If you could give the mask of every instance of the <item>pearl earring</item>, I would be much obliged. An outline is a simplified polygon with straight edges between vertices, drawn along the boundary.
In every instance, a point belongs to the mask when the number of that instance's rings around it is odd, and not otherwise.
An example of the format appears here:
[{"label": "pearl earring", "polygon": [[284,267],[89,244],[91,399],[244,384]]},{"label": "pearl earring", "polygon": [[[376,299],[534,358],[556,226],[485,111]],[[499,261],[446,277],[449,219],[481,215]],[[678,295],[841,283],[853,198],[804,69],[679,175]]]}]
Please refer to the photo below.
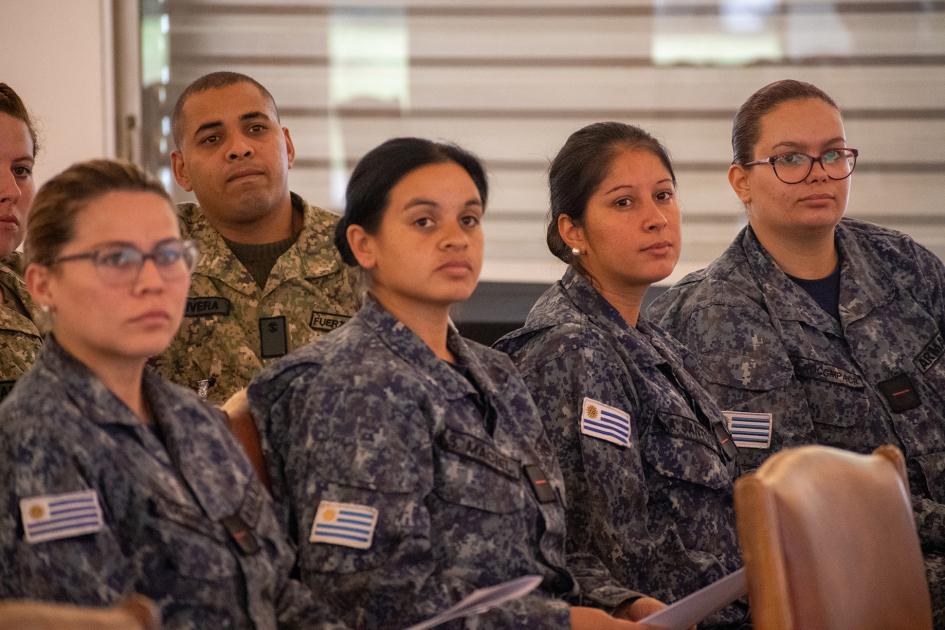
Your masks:
[{"label": "pearl earring", "polygon": [[571,249],[571,253],[576,256],[580,256],[581,255],[581,251],[580,249],[576,247],[572,247]]}]

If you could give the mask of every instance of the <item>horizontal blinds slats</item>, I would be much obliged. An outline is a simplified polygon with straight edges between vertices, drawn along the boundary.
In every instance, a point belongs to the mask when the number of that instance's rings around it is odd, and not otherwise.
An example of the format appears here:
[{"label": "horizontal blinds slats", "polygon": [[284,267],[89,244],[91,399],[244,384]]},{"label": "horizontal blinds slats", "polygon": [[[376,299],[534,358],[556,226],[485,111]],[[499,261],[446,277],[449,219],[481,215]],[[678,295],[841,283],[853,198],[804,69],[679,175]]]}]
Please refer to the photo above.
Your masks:
[{"label": "horizontal blinds slats", "polygon": [[[409,0],[257,2],[246,0],[170,0],[171,69],[164,114],[185,84],[202,74],[223,68],[252,74],[274,93],[299,153],[290,177],[292,187],[314,202],[339,211],[346,172],[364,152],[391,136],[414,135],[455,141],[481,155],[489,168],[493,192],[485,225],[487,240],[486,280],[549,282],[561,271],[544,246],[547,164],[570,132],[594,120],[616,119],[641,125],[662,140],[674,155],[684,216],[684,252],[676,275],[702,266],[720,253],[744,222],[743,212],[724,176],[730,158],[730,120],[737,106],[760,85],[788,76],[816,83],[833,96],[845,111],[848,142],[862,151],[848,213],[911,233],[940,256],[945,256],[945,210],[940,201],[945,191],[945,2],[836,2],[791,0],[772,4],[748,3],[738,12],[733,3],[620,1],[583,3],[560,0]],[[330,52],[340,24],[365,26],[363,37],[392,28],[403,43],[399,53],[371,57],[368,39],[363,53],[341,59]],[[356,76],[367,89],[349,87],[346,98],[331,93],[338,76]],[[372,84],[386,84],[389,90],[379,97]]]}]

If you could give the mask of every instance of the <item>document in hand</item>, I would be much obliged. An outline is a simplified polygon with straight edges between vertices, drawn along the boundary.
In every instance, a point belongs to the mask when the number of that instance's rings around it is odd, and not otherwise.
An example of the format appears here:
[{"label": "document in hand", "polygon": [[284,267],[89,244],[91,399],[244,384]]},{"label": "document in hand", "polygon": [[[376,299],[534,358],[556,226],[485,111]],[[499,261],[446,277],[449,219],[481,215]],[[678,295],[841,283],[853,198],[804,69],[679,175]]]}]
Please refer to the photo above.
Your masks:
[{"label": "document in hand", "polygon": [[533,575],[527,575],[490,587],[476,590],[449,609],[427,620],[412,626],[406,630],[426,630],[455,619],[475,614],[480,614],[504,603],[521,597],[533,590],[541,583],[542,577]]},{"label": "document in hand", "polygon": [[744,567],[693,593],[665,608],[640,620],[640,623],[667,630],[686,630],[747,593],[747,584]]}]

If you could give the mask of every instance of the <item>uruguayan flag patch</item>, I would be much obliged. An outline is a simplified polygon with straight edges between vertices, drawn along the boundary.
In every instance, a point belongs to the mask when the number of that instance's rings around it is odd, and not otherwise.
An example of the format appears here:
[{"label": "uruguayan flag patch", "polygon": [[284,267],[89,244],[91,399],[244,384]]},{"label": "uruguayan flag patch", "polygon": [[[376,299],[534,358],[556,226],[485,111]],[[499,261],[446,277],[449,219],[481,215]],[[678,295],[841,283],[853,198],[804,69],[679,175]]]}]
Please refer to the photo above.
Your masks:
[{"label": "uruguayan flag patch", "polygon": [[606,405],[598,401],[585,397],[583,401],[581,420],[581,432],[585,435],[614,443],[623,447],[630,447],[632,443],[631,435],[630,416],[625,412],[617,408]]},{"label": "uruguayan flag patch", "polygon": [[358,504],[342,503],[322,500],[319,504],[314,520],[309,540],[313,543],[324,543],[344,546],[360,549],[367,549],[371,546],[378,517],[378,510],[368,506]]},{"label": "uruguayan flag patch", "polygon": [[69,493],[31,497],[19,500],[20,510],[26,541],[31,544],[47,541],[74,537],[99,531],[105,526],[96,491],[88,490]]},{"label": "uruguayan flag patch", "polygon": [[722,411],[727,421],[727,426],[736,446],[740,448],[766,449],[770,447],[773,424],[773,418],[771,413],[757,413],[733,411]]}]

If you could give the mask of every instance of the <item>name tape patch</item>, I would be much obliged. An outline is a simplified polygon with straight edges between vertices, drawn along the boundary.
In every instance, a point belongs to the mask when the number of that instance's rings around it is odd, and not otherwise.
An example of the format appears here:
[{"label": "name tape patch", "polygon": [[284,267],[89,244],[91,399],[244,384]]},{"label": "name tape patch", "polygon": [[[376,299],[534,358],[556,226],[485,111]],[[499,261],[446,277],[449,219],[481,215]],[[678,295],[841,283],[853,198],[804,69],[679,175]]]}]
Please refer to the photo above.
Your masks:
[{"label": "name tape patch", "polygon": [[924,348],[915,359],[915,363],[924,373],[933,365],[945,354],[945,337],[938,333]]},{"label": "name tape patch", "polygon": [[377,509],[369,506],[357,504],[335,502],[322,500],[319,504],[313,523],[309,541],[313,543],[323,543],[344,546],[359,549],[367,549],[371,547],[379,513]]},{"label": "name tape patch", "polygon": [[207,317],[215,315],[229,315],[231,305],[228,299],[221,297],[193,297],[186,300],[185,317]]},{"label": "name tape patch", "polygon": [[609,406],[590,398],[584,397],[580,422],[581,434],[613,443],[626,448],[632,446],[630,418],[629,414],[617,408]]},{"label": "name tape patch", "polygon": [[69,538],[100,531],[105,526],[96,491],[88,490],[69,493],[31,497],[20,500],[20,510],[26,541],[31,544],[52,540]]},{"label": "name tape patch", "polygon": [[313,311],[309,323],[310,327],[315,330],[331,331],[345,324],[351,317],[337,314]]},{"label": "name tape patch", "polygon": [[766,449],[770,447],[773,428],[773,413],[759,413],[732,411],[722,411],[727,423],[727,427],[736,446],[740,448]]}]

